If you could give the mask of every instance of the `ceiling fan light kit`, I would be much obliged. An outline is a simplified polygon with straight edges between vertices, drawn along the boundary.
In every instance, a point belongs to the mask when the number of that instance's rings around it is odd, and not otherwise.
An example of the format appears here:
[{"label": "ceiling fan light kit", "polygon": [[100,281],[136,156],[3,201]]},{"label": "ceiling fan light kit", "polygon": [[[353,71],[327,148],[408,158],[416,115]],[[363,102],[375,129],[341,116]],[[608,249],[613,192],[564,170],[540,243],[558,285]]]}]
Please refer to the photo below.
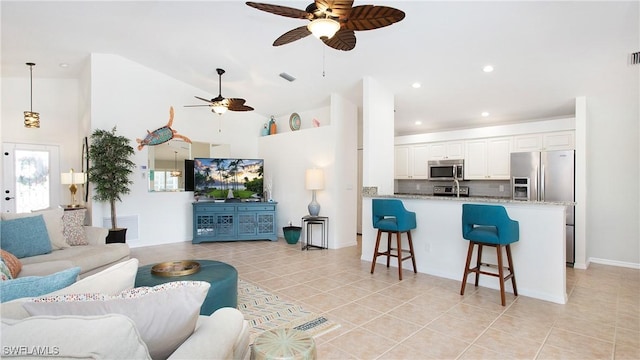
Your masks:
[{"label": "ceiling fan light kit", "polygon": [[227,106],[221,102],[219,102],[211,106],[212,110],[211,111],[219,115],[220,115],[224,114],[227,110]]},{"label": "ceiling fan light kit", "polygon": [[316,38],[321,39],[325,38],[328,39],[332,38],[335,34],[340,28],[340,24],[336,21],[329,18],[321,18],[311,21],[307,26],[307,28]]}]

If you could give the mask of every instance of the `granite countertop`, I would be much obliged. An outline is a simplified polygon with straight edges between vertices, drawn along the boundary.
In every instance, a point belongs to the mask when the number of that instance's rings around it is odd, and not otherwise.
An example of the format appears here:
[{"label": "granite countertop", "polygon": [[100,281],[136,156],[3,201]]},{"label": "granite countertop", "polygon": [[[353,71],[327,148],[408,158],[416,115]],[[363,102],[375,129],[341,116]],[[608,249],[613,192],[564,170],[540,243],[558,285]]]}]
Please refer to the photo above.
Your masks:
[{"label": "granite countertop", "polygon": [[571,206],[575,205],[575,202],[553,201],[530,201],[514,200],[510,198],[504,197],[478,196],[463,197],[447,196],[439,196],[420,194],[409,194],[401,193],[403,194],[383,195],[363,194],[363,197],[391,198],[408,199],[440,200],[447,201],[475,202],[498,203],[528,204],[551,205],[558,205]]}]

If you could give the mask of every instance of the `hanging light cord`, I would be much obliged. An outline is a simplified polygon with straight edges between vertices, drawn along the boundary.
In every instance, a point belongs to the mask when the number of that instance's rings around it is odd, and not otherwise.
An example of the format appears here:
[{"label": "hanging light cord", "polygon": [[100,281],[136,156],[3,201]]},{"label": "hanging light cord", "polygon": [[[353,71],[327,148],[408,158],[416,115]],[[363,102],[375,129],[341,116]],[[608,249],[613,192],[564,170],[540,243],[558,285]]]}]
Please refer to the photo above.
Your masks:
[{"label": "hanging light cord", "polygon": [[28,63],[28,64],[30,68],[30,111],[33,112],[32,102],[33,96],[33,90],[32,79],[32,75],[33,63]]}]

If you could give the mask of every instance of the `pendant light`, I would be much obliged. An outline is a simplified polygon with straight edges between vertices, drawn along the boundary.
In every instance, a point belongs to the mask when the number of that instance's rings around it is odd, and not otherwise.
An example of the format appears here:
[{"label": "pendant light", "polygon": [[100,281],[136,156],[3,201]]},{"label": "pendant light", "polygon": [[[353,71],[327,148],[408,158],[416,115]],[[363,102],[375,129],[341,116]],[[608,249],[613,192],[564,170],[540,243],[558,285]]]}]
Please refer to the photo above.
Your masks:
[{"label": "pendant light", "polygon": [[32,73],[33,66],[36,64],[30,62],[25,64],[30,67],[30,111],[24,111],[24,126],[27,128],[40,128],[39,113],[33,111],[32,101],[33,97]]},{"label": "pendant light", "polygon": [[177,167],[177,151],[174,151],[174,170],[170,172],[170,176],[173,177],[179,177],[183,174],[182,173]]}]

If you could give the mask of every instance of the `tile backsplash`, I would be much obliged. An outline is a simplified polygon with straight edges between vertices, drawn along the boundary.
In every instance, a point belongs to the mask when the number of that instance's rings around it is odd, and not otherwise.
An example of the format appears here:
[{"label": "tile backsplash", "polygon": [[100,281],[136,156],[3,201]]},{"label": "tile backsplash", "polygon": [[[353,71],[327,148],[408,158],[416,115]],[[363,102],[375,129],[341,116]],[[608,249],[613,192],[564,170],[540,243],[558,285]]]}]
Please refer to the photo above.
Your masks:
[{"label": "tile backsplash", "polygon": [[[468,181],[460,181],[460,185],[469,187],[470,196],[482,196],[511,198],[510,180],[470,180]],[[428,195],[433,195],[433,187],[437,185],[453,185],[453,182],[445,181],[415,180],[394,180],[394,193],[404,193]]]}]

